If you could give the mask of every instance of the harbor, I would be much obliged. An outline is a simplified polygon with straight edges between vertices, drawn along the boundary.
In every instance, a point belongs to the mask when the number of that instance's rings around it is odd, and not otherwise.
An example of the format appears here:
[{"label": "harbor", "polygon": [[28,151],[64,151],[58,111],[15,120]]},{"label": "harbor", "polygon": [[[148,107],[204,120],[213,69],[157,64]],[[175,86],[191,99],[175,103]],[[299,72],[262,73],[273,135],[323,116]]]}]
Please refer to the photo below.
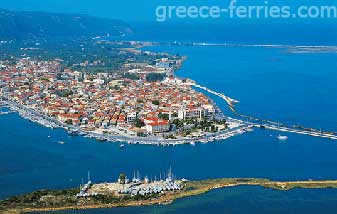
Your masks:
[{"label": "harbor", "polygon": [[248,124],[238,120],[231,118],[226,118],[229,128],[224,130],[213,133],[205,133],[203,136],[190,138],[188,137],[173,139],[166,139],[162,137],[158,136],[149,136],[145,137],[129,136],[123,133],[117,128],[109,130],[116,134],[106,134],[102,132],[88,131],[82,130],[78,127],[77,127],[63,123],[53,118],[47,116],[37,111],[14,102],[8,99],[4,101],[9,108],[11,113],[17,112],[24,118],[33,122],[52,129],[59,128],[65,129],[70,136],[81,136],[95,139],[101,142],[115,142],[132,144],[137,145],[173,146],[187,144],[195,145],[195,143],[208,143],[226,139],[240,135],[241,135],[254,127],[252,124]]},{"label": "harbor", "polygon": [[108,183],[104,183],[96,184],[91,181],[90,176],[90,172],[88,172],[88,180],[86,184],[81,184],[79,193],[75,195],[78,198],[84,198],[95,197],[99,195],[110,195],[118,197],[127,196],[133,197],[138,196],[163,195],[172,192],[181,191],[184,187],[184,182],[188,181],[185,179],[178,180],[174,175],[171,168],[169,169],[165,176],[163,176],[153,177],[149,178],[148,176],[141,177],[139,172],[134,172],[133,178],[130,179],[123,173],[120,174],[118,179],[116,182]]},{"label": "harbor", "polygon": [[13,111],[4,111],[0,110],[0,116],[3,115],[7,115],[10,114],[15,112]]},{"label": "harbor", "polygon": [[[240,102],[238,101],[218,92],[212,90],[197,84],[193,83],[192,86],[199,88],[219,97],[224,100],[235,115],[245,118],[247,121],[226,117],[227,123],[230,124],[228,129],[214,133],[205,133],[205,135],[200,137],[172,139],[166,139],[162,137],[154,136],[141,137],[133,136],[129,136],[121,132],[117,128],[109,130],[116,134],[106,134],[102,132],[88,131],[81,130],[80,128],[65,124],[55,119],[12,101],[2,99],[1,104],[2,108],[6,107],[11,110],[5,111],[0,111],[0,115],[4,115],[17,112],[24,118],[49,128],[62,128],[67,130],[69,135],[74,136],[81,136],[95,139],[101,142],[114,142],[125,143],[135,145],[173,146],[185,144],[195,145],[197,143],[209,143],[221,140],[225,140],[232,137],[243,134],[248,131],[252,131],[255,128],[260,128],[273,130],[288,133],[293,133],[315,137],[326,138],[326,139],[337,140],[337,136],[335,132],[329,132],[319,131],[315,129],[306,129],[299,126],[289,126],[268,120],[265,120],[252,117],[237,113],[234,105]],[[123,148],[125,144],[121,144],[121,148]],[[225,117],[222,114],[218,117]],[[221,109],[216,111],[221,113]]]},{"label": "harbor", "polygon": [[[193,181],[189,181],[185,179],[170,181],[168,177],[165,181],[161,181],[149,183],[145,181],[131,182],[133,184],[121,184],[119,179],[118,183],[106,183],[94,184],[90,181],[81,188],[81,192],[75,195],[75,189],[59,190],[55,191],[47,190],[43,190],[14,197],[6,200],[0,201],[0,211],[8,213],[26,213],[56,211],[79,210],[105,208],[128,207],[133,207],[158,204],[161,205],[167,205],[172,203],[176,200],[182,198],[195,196],[207,193],[217,189],[232,188],[242,186],[259,186],[267,189],[271,189],[279,191],[288,191],[294,189],[337,189],[337,180],[310,180],[288,181],[273,181],[268,179],[258,178],[224,178]],[[127,193],[121,192],[124,187],[127,187]],[[30,199],[34,196],[34,200]]]},{"label": "harbor", "polygon": [[0,98],[0,116],[3,115],[7,115],[13,113],[14,113],[14,111],[8,110],[8,106],[9,107],[7,103]]}]

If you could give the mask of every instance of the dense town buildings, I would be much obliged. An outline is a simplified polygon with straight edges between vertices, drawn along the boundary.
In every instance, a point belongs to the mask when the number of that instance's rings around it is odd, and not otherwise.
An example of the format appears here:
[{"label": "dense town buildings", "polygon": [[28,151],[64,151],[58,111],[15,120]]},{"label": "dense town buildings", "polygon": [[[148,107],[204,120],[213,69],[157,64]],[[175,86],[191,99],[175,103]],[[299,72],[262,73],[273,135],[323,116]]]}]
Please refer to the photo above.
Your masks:
[{"label": "dense town buildings", "polygon": [[[13,101],[56,119],[62,123],[72,125],[87,131],[108,132],[117,129],[124,130],[128,134],[140,135],[138,134],[154,135],[177,131],[176,121],[183,121],[192,120],[198,121],[214,119],[215,109],[209,98],[193,89],[190,85],[179,79],[171,76],[172,70],[169,59],[162,59],[154,65],[142,65],[144,69],[137,70],[131,69],[120,76],[113,73],[85,73],[62,68],[59,61],[37,61],[27,58],[18,60],[16,64],[7,64],[2,61],[2,71],[0,75],[1,96],[5,96]],[[165,75],[162,80],[148,81],[148,74],[164,73]],[[125,73],[136,75],[131,78],[125,77]],[[128,67],[132,67],[129,63]]]}]

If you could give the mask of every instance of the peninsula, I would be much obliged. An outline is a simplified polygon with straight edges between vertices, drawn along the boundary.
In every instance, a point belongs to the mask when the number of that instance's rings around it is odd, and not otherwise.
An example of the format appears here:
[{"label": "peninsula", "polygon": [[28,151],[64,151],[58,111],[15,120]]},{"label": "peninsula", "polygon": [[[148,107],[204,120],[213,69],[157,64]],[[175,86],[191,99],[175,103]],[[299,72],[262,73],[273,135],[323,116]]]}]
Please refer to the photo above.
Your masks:
[{"label": "peninsula", "polygon": [[195,90],[193,80],[177,78],[174,73],[182,64],[185,58],[177,55],[144,51],[138,48],[146,44],[139,42],[108,41],[96,39],[76,41],[72,44],[66,43],[55,44],[56,47],[69,47],[61,52],[56,51],[47,44],[34,44],[20,48],[20,53],[24,53],[26,57],[18,56],[14,45],[5,47],[10,48],[13,57],[0,57],[0,101],[9,106],[11,110],[19,112],[21,116],[50,128],[65,128],[72,135],[79,135],[94,138],[100,141],[125,142],[132,144],[173,145],[200,142],[206,142],[224,139],[240,134],[250,129],[248,124],[224,116],[222,112],[212,100],[204,94]]},{"label": "peninsula", "polygon": [[159,204],[167,204],[172,203],[176,199],[193,196],[200,195],[215,189],[234,187],[243,185],[258,186],[283,191],[290,190],[296,188],[337,188],[337,180],[316,181],[312,180],[302,181],[272,181],[267,179],[255,178],[231,178],[213,179],[197,181],[189,181],[185,179],[179,180],[175,180],[169,176],[166,180],[150,181],[146,176],[143,181],[136,177],[131,181],[127,180],[125,175],[121,174],[117,183],[108,183],[94,184],[90,181],[79,189],[77,188],[65,190],[43,190],[23,195],[10,198],[6,200],[0,201],[0,212],[14,214],[21,213],[45,211],[76,210],[103,208],[108,208],[134,206],[141,206]]},{"label": "peninsula", "polygon": [[[145,51],[140,49],[155,43],[132,41],[110,41],[108,37],[100,38],[96,37],[92,39],[81,39],[70,42],[65,41],[25,43],[10,41],[1,44],[6,53],[0,55],[0,106],[10,106],[10,112],[1,112],[0,115],[5,115],[11,112],[17,112],[25,118],[50,128],[65,128],[70,135],[79,135],[103,141],[166,146],[170,145],[203,143],[226,139],[253,130],[254,127],[336,140],[337,136],[336,132],[327,131],[278,123],[238,113],[234,105],[239,101],[201,85],[192,80],[175,77],[174,72],[182,66],[185,57],[170,54]],[[235,119],[225,115],[212,99],[199,91],[201,90],[225,100]],[[286,136],[278,136],[281,140],[289,138]]]}]

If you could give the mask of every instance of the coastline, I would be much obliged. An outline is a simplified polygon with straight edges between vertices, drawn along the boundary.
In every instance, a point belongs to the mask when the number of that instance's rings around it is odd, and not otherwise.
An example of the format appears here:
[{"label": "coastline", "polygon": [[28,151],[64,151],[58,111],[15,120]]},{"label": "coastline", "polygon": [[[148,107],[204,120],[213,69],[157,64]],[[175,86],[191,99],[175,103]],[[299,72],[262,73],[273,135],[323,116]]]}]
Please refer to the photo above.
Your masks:
[{"label": "coastline", "polygon": [[[11,97],[3,97],[11,112],[18,112],[21,117],[30,121],[51,129],[58,128],[65,129],[69,135],[77,135],[97,140],[103,142],[112,142],[144,145],[165,146],[173,146],[187,144],[195,145],[197,143],[208,143],[223,140],[243,134],[248,131],[252,131],[254,125],[251,123],[247,123],[243,121],[224,116],[223,112],[209,96],[207,96],[209,100],[216,110],[216,117],[225,119],[230,122],[232,128],[214,132],[205,132],[199,137],[185,137],[179,136],[173,139],[165,139],[167,138],[152,135],[145,137],[140,137],[129,134],[126,134],[126,130],[121,130],[118,126],[110,128],[111,133],[109,134],[104,133],[105,130],[96,129],[95,131],[90,131],[84,130],[77,126],[68,125],[37,110],[24,105],[20,104],[15,101],[11,101]],[[153,46],[157,42],[139,42],[140,46],[135,49],[140,49],[144,47]],[[176,78],[175,71],[181,67],[175,67],[171,72],[171,75]],[[186,57],[182,57],[182,61],[186,61]],[[194,84],[190,86],[199,86]],[[235,101],[230,98],[230,101]]]},{"label": "coastline", "polygon": [[[96,139],[97,141],[101,141],[134,144],[142,145],[169,146],[173,146],[187,144],[204,143],[208,143],[226,139],[240,135],[251,129],[253,125],[244,123],[241,121],[230,118],[228,118],[238,126],[230,129],[207,134],[203,137],[197,138],[189,138],[167,139],[159,137],[154,136],[143,138],[145,137],[133,137],[129,136],[106,134],[100,133],[93,131],[88,131],[80,130],[80,128],[65,124],[53,118],[47,116],[28,107],[19,104],[6,98],[6,101],[4,101],[12,112],[17,112],[21,117],[30,121],[52,129],[56,128],[60,128],[70,132],[74,130],[79,131],[77,135],[90,138]],[[117,127],[115,131],[118,131]]]},{"label": "coastline", "polygon": [[[138,206],[145,206],[159,204],[165,205],[173,202],[178,199],[204,194],[215,189],[219,189],[242,186],[259,186],[280,191],[288,191],[296,188],[313,189],[337,188],[337,180],[321,180],[313,181],[315,180],[297,181],[272,181],[267,179],[257,178],[223,178],[219,179],[213,179],[198,181],[186,181],[184,189],[176,192],[164,194],[154,198],[142,199],[132,199],[111,203],[102,203],[86,205],[72,205],[62,206],[62,205],[51,207],[29,207],[29,205],[22,207],[9,208],[5,211],[9,213],[19,213],[42,212],[53,211],[76,210],[107,208]],[[4,201],[0,201],[2,204],[2,209],[4,209]]]},{"label": "coastline", "polygon": [[333,49],[333,50],[337,49],[337,45],[301,45],[281,44],[259,44],[239,43],[219,43],[199,42],[162,42],[142,41],[136,41],[142,44],[141,48],[142,47],[151,46],[165,45],[186,46],[216,46],[237,47],[255,47],[276,48],[302,48],[323,49]]},{"label": "coastline", "polygon": [[322,53],[320,52],[326,53],[324,52],[330,53],[328,52],[336,53],[337,51],[337,46],[335,45],[302,45],[280,44],[260,44],[238,43],[220,43],[198,42],[169,42],[171,41],[164,42],[142,41],[136,41],[142,44],[143,45],[139,48],[150,46],[166,45],[171,46],[198,46],[202,47],[206,46],[213,47],[252,47],[271,48],[288,49],[290,53]]}]

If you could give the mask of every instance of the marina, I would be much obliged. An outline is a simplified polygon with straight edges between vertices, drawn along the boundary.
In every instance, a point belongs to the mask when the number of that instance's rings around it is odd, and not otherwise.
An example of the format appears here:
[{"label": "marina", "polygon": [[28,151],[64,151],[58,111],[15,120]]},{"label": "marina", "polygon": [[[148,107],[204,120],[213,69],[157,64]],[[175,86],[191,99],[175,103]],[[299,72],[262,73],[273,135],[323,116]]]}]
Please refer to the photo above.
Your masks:
[{"label": "marina", "polygon": [[0,111],[0,115],[7,115],[15,112],[13,111]]},{"label": "marina", "polygon": [[[220,189],[232,188],[242,186],[258,186],[277,191],[288,191],[294,189],[333,189],[337,188],[337,180],[310,180],[288,181],[273,181],[268,179],[256,178],[225,178],[191,181],[185,179],[179,180],[173,180],[168,176],[166,180],[154,181],[149,181],[145,176],[144,181],[135,178],[127,183],[125,175],[121,174],[117,183],[104,183],[96,184],[92,183],[88,175],[88,182],[80,186],[80,192],[74,197],[74,189],[63,190],[55,191],[45,190],[11,198],[0,202],[0,211],[8,211],[11,213],[24,212],[38,212],[76,210],[84,210],[97,208],[134,207],[159,204],[160,205],[168,205],[181,198],[196,196]],[[38,201],[23,200],[33,195]],[[15,203],[8,203],[15,200]]]},{"label": "marina", "polygon": [[[12,112],[18,112],[22,117],[31,121],[52,129],[57,128],[62,128],[66,130],[70,136],[81,136],[89,138],[93,138],[101,142],[122,142],[130,144],[139,145],[171,146],[186,144],[190,144],[192,142],[208,143],[220,140],[224,140],[244,133],[248,130],[253,127],[251,124],[245,124],[238,120],[231,118],[226,118],[229,124],[229,129],[210,134],[205,134],[205,136],[192,138],[172,139],[167,139],[160,137],[151,136],[145,137],[140,137],[120,135],[109,135],[101,133],[80,130],[78,127],[76,127],[62,123],[56,120],[36,111],[8,100],[7,102]],[[119,130],[115,128],[114,132],[119,132]]]},{"label": "marina", "polygon": [[[181,214],[192,213],[265,214],[278,213],[335,214],[337,209],[337,141],[336,38],[333,21],[324,18],[300,20],[295,17],[282,21],[270,16],[267,20],[228,20],[221,24],[221,20],[186,17],[181,19],[169,16],[169,7],[155,1],[143,2],[126,0],[100,3],[78,2],[65,5],[44,1],[28,4],[13,0],[5,4],[1,15],[5,28],[1,41],[0,88],[1,165],[0,170],[0,213],[13,214],[21,213],[114,214],[144,213],[149,214],[168,213]],[[303,2],[279,2],[277,6],[289,6],[295,11]],[[250,7],[255,3],[234,2],[234,11],[241,5]],[[165,22],[155,21],[153,9],[157,6],[157,19],[164,18]],[[331,4],[331,2],[313,2],[313,7]],[[227,7],[219,0],[215,0],[212,4]],[[195,7],[186,1],[182,7]],[[65,38],[68,34],[77,34],[69,40]],[[167,168],[174,165],[174,173]],[[160,79],[166,73],[168,78]]]},{"label": "marina", "polygon": [[[46,116],[28,108],[13,102],[7,101],[6,103],[9,107],[11,111],[2,114],[8,114],[16,111],[24,118],[42,125],[48,128],[63,128],[67,130],[69,135],[74,136],[82,136],[96,139],[100,142],[124,142],[129,144],[140,145],[171,146],[186,144],[195,145],[196,142],[205,143],[210,143],[216,141],[225,140],[232,137],[253,131],[252,127],[265,129],[269,129],[277,131],[293,133],[336,140],[337,140],[337,136],[336,133],[329,133],[321,131],[315,131],[305,130],[297,128],[285,127],[285,125],[270,121],[267,123],[248,122],[228,117],[225,119],[230,123],[236,124],[234,126],[229,128],[229,129],[212,134],[208,134],[203,137],[197,138],[167,139],[155,137],[132,137],[120,135],[109,135],[93,132],[84,131],[72,126],[64,124],[52,118]],[[220,93],[207,89],[207,92],[214,94],[225,100],[232,110],[234,109],[234,105],[237,101]],[[195,86],[205,90],[207,88],[198,85]],[[281,141],[287,140],[285,136],[281,136]],[[120,148],[124,148],[123,143]],[[115,129],[117,133],[119,130]]]},{"label": "marina", "polygon": [[154,179],[147,176],[145,176],[142,180],[139,172],[134,172],[134,175],[132,179],[128,179],[126,175],[121,173],[116,183],[106,183],[96,184],[92,182],[90,176],[90,172],[88,172],[88,179],[86,184],[82,183],[80,186],[80,191],[76,195],[77,198],[85,198],[96,197],[100,195],[108,195],[121,196],[126,195],[135,196],[139,195],[142,196],[158,194],[164,194],[170,192],[179,191],[183,189],[183,182],[187,181],[186,179],[178,180],[175,177],[171,169],[169,169],[166,176],[163,180],[160,173],[158,181],[156,176]]},{"label": "marina", "polygon": [[[77,187],[74,195],[78,193],[78,185],[81,179],[81,174],[85,174],[89,166],[95,174],[95,180],[115,182],[117,173],[121,171],[131,175],[135,167],[154,176],[159,166],[163,172],[171,163],[182,176],[196,180],[208,177],[216,178],[223,177],[247,176],[254,177],[262,176],[276,180],[332,179],[336,178],[335,164],[336,151],[335,144],[325,138],[306,137],[307,135],[299,135],[288,132],[280,132],[266,127],[261,129],[265,123],[256,123],[255,131],[246,135],[237,134],[236,138],[216,144],[211,143],[200,145],[196,142],[198,146],[158,147],[129,146],[124,142],[126,149],[119,149],[119,143],[103,144],[95,143],[94,138],[69,137],[64,130],[52,130],[41,127],[37,127],[33,124],[29,126],[25,120],[17,118],[16,114],[0,118],[4,127],[2,142],[9,142],[5,148],[9,148],[3,156],[3,161],[5,168],[12,169],[13,174],[3,175],[2,198],[46,188],[51,189],[61,189],[71,187]],[[198,198],[192,203],[190,199],[178,201],[179,203],[159,208],[164,213],[172,209],[178,209],[182,214],[186,212],[186,208],[177,208],[177,206],[188,207],[187,211],[193,211],[193,206],[202,211],[210,197],[217,197],[215,212],[230,207],[237,207],[237,200],[242,205],[238,212],[243,210],[248,211],[258,203],[260,207],[267,205],[277,210],[280,206],[274,199],[282,200],[286,197],[298,200],[302,207],[301,211],[307,210],[303,207],[316,207],[315,211],[320,212],[322,208],[321,204],[325,202],[326,197],[334,198],[336,191],[328,190],[313,192],[309,190],[299,193],[299,190],[292,191],[281,196],[273,191],[268,191],[264,188],[248,187],[237,188],[226,191],[216,191],[215,193]],[[50,136],[58,140],[68,142],[65,146],[49,143],[47,138],[34,134],[39,131],[45,136]],[[18,169],[14,164],[7,162],[8,158],[26,167],[27,174],[17,173]],[[252,195],[261,195],[259,202],[247,206]],[[288,135],[287,143],[279,143],[277,135]],[[5,134],[13,130],[23,134],[15,137]],[[28,154],[35,167],[25,165]],[[154,207],[136,209],[136,211],[151,212]],[[18,125],[27,127],[27,133],[14,127]],[[265,195],[273,195],[273,199],[261,201]],[[47,183],[41,184],[34,182],[39,179],[44,179]],[[135,208],[126,208],[126,213],[133,213]],[[117,208],[117,211],[109,210],[104,211],[118,213],[124,211]],[[89,210],[82,213],[99,213],[100,211]],[[335,207],[336,201],[331,199],[330,206]],[[139,144],[143,142],[136,140],[129,143]],[[210,79],[209,87],[216,87]],[[19,158],[9,158],[16,154],[20,154]],[[45,174],[56,179],[47,180]],[[15,124],[11,125],[8,119],[15,120]],[[52,167],[46,167],[43,163],[50,163]],[[287,105],[286,101],[282,100],[283,108]],[[233,197],[233,192],[238,193],[238,198]],[[324,123],[317,123],[319,127],[324,127]],[[300,153],[300,158],[308,161],[298,162]],[[251,111],[260,113],[256,108]],[[78,211],[69,211],[69,213],[78,213]],[[35,148],[32,152],[27,147]],[[218,91],[227,90],[221,87]],[[39,172],[35,172],[35,168],[39,168]],[[260,105],[260,111],[265,111]],[[319,119],[314,114],[313,119]],[[294,163],[296,163],[296,169],[294,172]],[[279,128],[278,122],[274,127]],[[283,113],[288,116],[289,111]],[[37,162],[35,156],[40,157]],[[6,186],[13,186],[10,190]],[[261,213],[260,209],[254,213]],[[322,162],[330,164],[321,165]],[[34,131],[28,127],[34,127]],[[23,178],[26,182],[21,183]],[[277,121],[288,121],[279,119]],[[59,161],[65,159],[64,163]],[[78,160],[76,165],[74,160]],[[74,179],[71,184],[70,179]]]}]

